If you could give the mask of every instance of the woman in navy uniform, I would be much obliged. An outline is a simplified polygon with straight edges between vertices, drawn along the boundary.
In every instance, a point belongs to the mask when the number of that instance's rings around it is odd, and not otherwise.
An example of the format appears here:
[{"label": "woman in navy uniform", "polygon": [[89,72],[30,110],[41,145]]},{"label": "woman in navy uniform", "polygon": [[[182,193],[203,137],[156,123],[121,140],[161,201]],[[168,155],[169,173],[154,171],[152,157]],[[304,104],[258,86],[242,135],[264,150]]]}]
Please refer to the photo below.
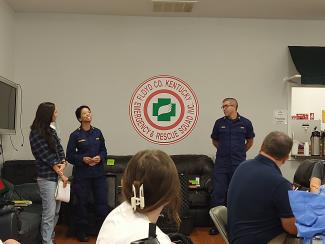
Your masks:
[{"label": "woman in navy uniform", "polygon": [[[92,192],[94,197],[96,208],[96,213],[97,217],[96,222],[96,232],[98,231],[102,224],[108,213],[107,192],[107,186],[104,168],[104,163],[107,158],[107,151],[104,138],[100,130],[91,125],[92,117],[90,108],[84,105],[79,107],[75,112],[76,117],[81,124],[80,127],[70,134],[70,136],[67,148],[67,157],[69,162],[74,165],[73,172],[73,190],[77,198],[76,225],[76,234],[79,241],[86,242],[89,240],[88,235],[88,202],[89,196]],[[92,232],[95,230],[89,230]]]}]

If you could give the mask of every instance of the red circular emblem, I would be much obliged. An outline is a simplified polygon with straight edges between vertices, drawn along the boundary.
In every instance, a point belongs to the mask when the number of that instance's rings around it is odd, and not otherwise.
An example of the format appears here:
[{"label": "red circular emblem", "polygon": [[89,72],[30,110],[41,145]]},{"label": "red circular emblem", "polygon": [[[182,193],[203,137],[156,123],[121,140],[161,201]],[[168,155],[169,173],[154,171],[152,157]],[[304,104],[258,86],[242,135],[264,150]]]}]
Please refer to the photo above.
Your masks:
[{"label": "red circular emblem", "polygon": [[188,136],[194,128],[197,122],[199,114],[199,106],[197,98],[194,92],[188,84],[179,78],[167,75],[158,75],[150,78],[141,83],[134,92],[129,103],[129,115],[133,126],[140,136],[153,143],[166,145],[178,142]]}]

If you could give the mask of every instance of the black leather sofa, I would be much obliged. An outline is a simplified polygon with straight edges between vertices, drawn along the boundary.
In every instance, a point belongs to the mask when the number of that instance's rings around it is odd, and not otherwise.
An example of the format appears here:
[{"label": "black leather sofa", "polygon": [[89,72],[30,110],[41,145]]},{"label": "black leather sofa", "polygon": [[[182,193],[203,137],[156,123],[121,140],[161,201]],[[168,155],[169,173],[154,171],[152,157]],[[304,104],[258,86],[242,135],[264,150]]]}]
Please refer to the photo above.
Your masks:
[{"label": "black leather sofa", "polygon": [[[41,242],[40,228],[41,220],[41,212],[42,208],[40,195],[39,194],[38,187],[36,183],[29,183],[18,185],[14,185],[8,182],[7,181],[7,185],[9,185],[9,191],[2,196],[0,200],[4,206],[0,207],[0,239],[5,240],[11,238],[15,239],[19,241],[23,244],[36,244]],[[26,207],[16,207],[12,204],[12,200],[31,200],[32,204]]]},{"label": "black leather sofa", "polygon": [[[185,174],[189,180],[199,180],[200,184],[194,188],[188,188],[188,192],[189,212],[192,217],[194,226],[199,227],[206,227],[211,225],[209,214],[210,204],[210,195],[212,191],[212,183],[211,179],[213,171],[213,160],[209,157],[205,155],[171,155],[179,173]],[[109,194],[108,199],[110,207],[113,208],[123,201],[121,191],[121,184],[120,184],[122,176],[128,162],[132,156],[119,156],[111,155],[108,157],[110,163],[115,165],[107,165],[106,168],[107,178],[108,176]]]},{"label": "black leather sofa", "polygon": [[[189,215],[191,216],[192,226],[199,227],[211,226],[211,221],[209,216],[210,200],[210,196],[212,189],[212,185],[211,178],[213,170],[213,162],[211,158],[205,155],[192,155],[171,155],[179,173],[187,176],[189,180],[199,179],[200,184],[194,188],[188,188],[188,197]],[[112,155],[108,156],[110,165],[106,165],[105,169],[107,177],[108,191],[108,202],[110,210],[114,208],[123,201],[121,191],[121,178],[128,162],[132,157],[131,155],[123,156]],[[27,183],[35,183],[36,181],[36,169],[34,160],[14,160],[5,162],[2,172],[2,177],[14,183],[14,186],[18,188]],[[22,240],[28,231],[26,230],[21,231],[21,228],[28,228],[31,232],[39,234],[39,230],[36,231],[35,226],[39,225],[41,213],[41,200],[39,196],[38,189],[36,184],[36,189],[28,191],[35,194],[31,200],[29,195],[22,198],[33,201],[33,205],[25,209],[21,212],[16,213],[14,209],[10,212],[12,221],[18,216],[18,232],[20,231],[20,240]],[[59,222],[63,224],[67,224],[70,228],[70,234],[74,235],[74,225],[73,216],[74,206],[76,199],[72,192],[70,203],[61,205],[60,217]],[[29,211],[39,216],[32,221],[30,226],[24,219],[24,215],[28,215]],[[7,234],[2,237],[1,224],[0,226],[0,238],[13,237]],[[12,224],[13,231],[7,231],[13,234],[17,232],[15,229],[16,224]],[[90,212],[89,220],[93,219],[95,214]],[[92,197],[90,195],[90,205],[93,204]],[[22,242],[24,244],[35,243],[39,242]],[[90,206],[89,209],[95,209]]]},{"label": "black leather sofa", "polygon": [[[41,200],[38,187],[36,181],[36,175],[35,160],[13,160],[11,161],[6,161],[3,166],[1,174],[1,177],[7,181],[7,186],[9,186],[9,191],[0,196],[0,201],[2,206],[0,209],[0,239],[5,240],[11,238],[18,240],[23,244],[36,244],[41,243],[40,227],[41,221],[41,215],[42,209]],[[12,200],[31,200],[32,204],[26,207],[16,207],[10,204]]]},{"label": "black leather sofa", "polygon": [[[191,188],[187,185],[186,203],[188,206],[187,216],[182,221],[180,232],[185,234],[189,234],[193,227],[207,227],[212,225],[209,215],[210,203],[210,195],[212,191],[212,183],[211,179],[214,165],[212,159],[205,155],[171,155],[171,157],[175,163],[179,174],[185,175],[188,180],[199,180],[200,185],[193,188]],[[132,155],[121,156],[115,155],[109,155],[108,159],[108,163],[105,167],[108,187],[108,204],[110,209],[113,209],[123,201],[123,197],[121,193],[121,179],[128,162],[131,159]],[[68,224],[69,228],[68,235],[75,235],[75,226],[73,216],[73,212],[78,210],[74,207],[77,200],[72,191],[70,203],[62,205],[61,210],[62,216],[65,216],[64,222]],[[89,228],[90,234],[96,234],[92,231],[94,228],[95,213],[90,210],[94,208],[93,198],[90,194],[89,199]],[[165,233],[176,232],[175,226],[171,223],[163,221],[161,223],[165,227],[160,226],[158,220],[158,224]]]}]

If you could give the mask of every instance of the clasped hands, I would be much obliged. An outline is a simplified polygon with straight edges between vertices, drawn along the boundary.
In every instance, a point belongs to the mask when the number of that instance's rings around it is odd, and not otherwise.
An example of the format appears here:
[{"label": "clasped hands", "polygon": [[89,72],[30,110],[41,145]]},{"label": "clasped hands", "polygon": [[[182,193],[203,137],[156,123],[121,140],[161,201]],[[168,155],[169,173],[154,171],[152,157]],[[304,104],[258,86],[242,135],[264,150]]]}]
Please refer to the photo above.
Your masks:
[{"label": "clasped hands", "polygon": [[67,161],[64,160],[60,163],[55,165],[57,170],[56,171],[60,177],[63,182],[63,187],[65,188],[68,182],[68,176],[67,178],[64,174],[64,170],[67,164]]},{"label": "clasped hands", "polygon": [[83,157],[83,162],[88,165],[90,166],[94,166],[101,162],[101,157],[98,155],[94,157]]}]

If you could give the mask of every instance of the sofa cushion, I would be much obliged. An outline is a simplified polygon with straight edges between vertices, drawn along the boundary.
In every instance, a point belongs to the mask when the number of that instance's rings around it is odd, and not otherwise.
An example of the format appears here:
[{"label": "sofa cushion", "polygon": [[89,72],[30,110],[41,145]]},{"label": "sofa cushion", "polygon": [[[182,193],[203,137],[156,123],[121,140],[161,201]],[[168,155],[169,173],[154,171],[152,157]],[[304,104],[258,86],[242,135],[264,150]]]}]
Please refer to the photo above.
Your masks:
[{"label": "sofa cushion", "polygon": [[188,194],[189,205],[191,208],[194,207],[209,207],[210,205],[210,196],[206,191],[200,190],[195,189],[190,191],[190,194]]},{"label": "sofa cushion", "polygon": [[175,163],[176,166],[179,173],[185,173],[189,175],[203,175],[210,174],[213,168],[213,162],[211,158],[205,155],[192,155],[188,154],[190,155],[171,155],[171,157]]},{"label": "sofa cushion", "polygon": [[39,187],[38,187],[37,183],[25,183],[27,184],[15,185],[14,188],[14,193],[12,197],[13,200],[19,199],[24,200],[29,200],[33,202],[34,203],[40,203],[41,205],[41,199],[39,191]]},{"label": "sofa cushion", "polygon": [[[205,155],[171,155],[171,159],[172,158],[176,166],[179,173],[184,173],[190,176],[191,175],[197,176],[204,175],[210,175],[213,169],[213,162],[211,158]],[[118,174],[116,173],[122,174],[126,168],[127,164],[132,157],[131,155],[122,156],[110,155],[109,154],[108,159],[114,160],[114,165],[106,165],[105,168],[106,172],[113,173]]]},{"label": "sofa cushion", "polygon": [[7,180],[16,185],[20,184],[29,183],[35,183],[37,175],[36,168],[35,160],[10,160],[4,162],[2,170],[2,177]]}]

